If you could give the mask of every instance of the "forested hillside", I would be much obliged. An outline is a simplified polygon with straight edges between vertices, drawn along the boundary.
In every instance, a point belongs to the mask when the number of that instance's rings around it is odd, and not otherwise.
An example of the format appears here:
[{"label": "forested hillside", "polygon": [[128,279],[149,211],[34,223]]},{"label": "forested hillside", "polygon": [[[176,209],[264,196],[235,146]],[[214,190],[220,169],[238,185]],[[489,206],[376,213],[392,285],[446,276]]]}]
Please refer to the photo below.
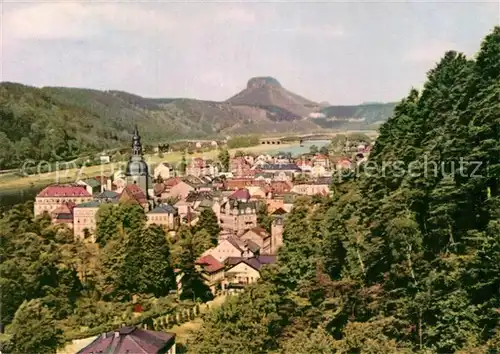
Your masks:
[{"label": "forested hillside", "polygon": [[336,177],[332,186],[333,197],[298,201],[287,218],[284,234],[284,247],[280,250],[278,263],[264,271],[262,280],[208,315],[202,328],[192,340],[188,350],[193,353],[333,353],[499,353],[500,346],[500,157],[500,27],[496,27],[483,41],[478,55],[472,60],[459,53],[449,51],[428,74],[427,81],[422,91],[413,90],[398,104],[392,117],[383,126],[369,160],[357,173],[344,173]]}]

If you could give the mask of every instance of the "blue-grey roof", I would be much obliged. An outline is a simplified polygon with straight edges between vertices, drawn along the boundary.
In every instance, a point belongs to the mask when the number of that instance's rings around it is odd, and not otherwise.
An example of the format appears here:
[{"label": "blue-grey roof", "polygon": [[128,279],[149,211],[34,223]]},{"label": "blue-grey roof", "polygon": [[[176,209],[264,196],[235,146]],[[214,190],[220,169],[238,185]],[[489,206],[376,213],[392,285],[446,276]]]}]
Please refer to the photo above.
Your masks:
[{"label": "blue-grey roof", "polygon": [[95,195],[95,198],[100,199],[115,199],[119,197],[119,193],[112,191],[107,190],[103,192]]},{"label": "blue-grey roof", "polygon": [[163,213],[172,214],[177,214],[178,212],[177,208],[171,205],[166,203],[162,203],[149,212],[149,214],[165,214]]}]

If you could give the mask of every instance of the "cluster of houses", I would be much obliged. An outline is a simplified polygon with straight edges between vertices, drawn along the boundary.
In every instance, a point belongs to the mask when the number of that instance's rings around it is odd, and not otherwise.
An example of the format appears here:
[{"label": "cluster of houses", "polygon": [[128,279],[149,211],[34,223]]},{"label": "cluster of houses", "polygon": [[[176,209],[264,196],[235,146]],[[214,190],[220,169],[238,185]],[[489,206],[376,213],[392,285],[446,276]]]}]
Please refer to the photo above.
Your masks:
[{"label": "cluster of houses", "polygon": [[[333,171],[339,168],[350,168],[354,162],[347,158],[342,158],[335,161],[323,154],[311,154],[295,159],[289,157],[264,155],[254,156],[250,155],[231,158],[228,171],[221,173],[221,168],[216,162],[199,158],[192,159],[186,167],[186,173],[181,177],[169,163],[161,163],[150,173],[142,157],[142,148],[137,128],[132,143],[132,155],[125,171],[120,171],[111,176],[102,176],[80,180],[73,184],[57,184],[48,186],[37,195],[34,206],[35,215],[49,213],[53,223],[64,223],[73,230],[75,238],[89,242],[95,242],[96,218],[100,206],[104,204],[136,203],[144,208],[147,218],[147,223],[160,225],[173,236],[181,224],[195,225],[201,212],[206,209],[211,209],[217,217],[221,230],[217,246],[205,251],[197,262],[198,269],[205,277],[207,284],[213,291],[235,288],[257,281],[262,265],[275,262],[277,251],[283,242],[283,226],[297,196],[304,195],[328,195]],[[272,226],[268,231],[258,225],[257,214],[263,203],[272,219]],[[359,154],[365,159],[370,147],[359,147]]]}]

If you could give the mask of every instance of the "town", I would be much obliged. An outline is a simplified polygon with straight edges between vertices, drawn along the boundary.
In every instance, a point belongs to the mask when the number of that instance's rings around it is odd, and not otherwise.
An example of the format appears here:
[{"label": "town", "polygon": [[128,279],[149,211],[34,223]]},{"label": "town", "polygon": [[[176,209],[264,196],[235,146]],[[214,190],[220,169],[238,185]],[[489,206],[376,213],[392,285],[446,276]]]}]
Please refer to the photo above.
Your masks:
[{"label": "town", "polygon": [[[287,214],[291,211],[295,199],[300,196],[329,196],[331,180],[335,171],[349,169],[367,159],[371,149],[370,142],[344,142],[341,150],[344,156],[335,160],[328,153],[328,149],[317,150],[295,157],[278,153],[273,156],[269,154],[260,155],[239,153],[235,156],[227,156],[227,161],[217,161],[195,158],[185,164],[184,171],[177,170],[167,162],[159,163],[152,172],[144,160],[140,134],[136,126],[133,136],[131,154],[125,170],[116,172],[111,176],[100,176],[78,180],[71,184],[51,184],[38,193],[34,205],[34,215],[49,214],[53,224],[63,224],[73,230],[74,239],[94,244],[99,208],[104,204],[115,205],[130,203],[140,205],[145,211],[148,225],[160,225],[173,239],[181,225],[196,226],[202,211],[207,210],[216,217],[220,230],[217,245],[205,250],[196,262],[197,268],[214,295],[221,291],[237,291],[246,284],[254,283],[259,279],[262,266],[275,262],[278,251],[283,242],[283,229]],[[259,215],[262,211],[270,222],[268,226],[259,224]],[[178,293],[182,292],[182,273],[177,269]]]}]

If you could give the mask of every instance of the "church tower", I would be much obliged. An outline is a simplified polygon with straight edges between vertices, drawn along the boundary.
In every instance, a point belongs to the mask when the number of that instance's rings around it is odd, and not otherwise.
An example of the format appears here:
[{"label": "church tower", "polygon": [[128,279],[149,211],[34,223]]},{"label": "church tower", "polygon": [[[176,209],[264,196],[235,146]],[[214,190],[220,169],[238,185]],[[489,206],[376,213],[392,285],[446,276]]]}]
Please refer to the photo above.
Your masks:
[{"label": "church tower", "polygon": [[135,184],[138,185],[148,198],[148,191],[151,186],[149,182],[150,178],[147,165],[143,158],[143,153],[140,135],[136,125],[134,132],[132,140],[132,153],[130,158],[127,164],[125,172],[125,176],[127,185]]},{"label": "church tower", "polygon": [[274,218],[271,225],[271,254],[277,254],[278,250],[283,244],[284,219],[284,215],[281,215],[277,214],[279,215],[274,215],[273,214]]}]

